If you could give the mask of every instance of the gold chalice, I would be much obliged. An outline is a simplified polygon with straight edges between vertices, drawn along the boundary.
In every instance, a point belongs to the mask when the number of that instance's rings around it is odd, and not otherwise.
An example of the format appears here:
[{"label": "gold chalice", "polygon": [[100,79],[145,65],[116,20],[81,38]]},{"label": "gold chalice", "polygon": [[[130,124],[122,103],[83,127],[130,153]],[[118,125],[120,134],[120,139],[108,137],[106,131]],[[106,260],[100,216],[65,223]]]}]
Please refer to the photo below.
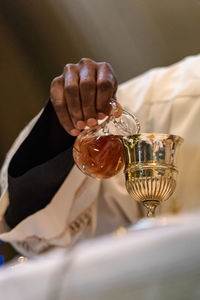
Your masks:
[{"label": "gold chalice", "polygon": [[140,134],[135,134],[121,139],[124,147],[125,165],[125,171],[124,169],[125,176],[126,188],[129,194],[137,201],[143,204],[147,209],[147,216],[151,217],[154,216],[156,207],[163,201],[167,200],[173,193],[175,189],[178,171],[177,166],[177,161],[178,151],[183,139],[178,136],[169,134],[149,133],[142,133]]}]

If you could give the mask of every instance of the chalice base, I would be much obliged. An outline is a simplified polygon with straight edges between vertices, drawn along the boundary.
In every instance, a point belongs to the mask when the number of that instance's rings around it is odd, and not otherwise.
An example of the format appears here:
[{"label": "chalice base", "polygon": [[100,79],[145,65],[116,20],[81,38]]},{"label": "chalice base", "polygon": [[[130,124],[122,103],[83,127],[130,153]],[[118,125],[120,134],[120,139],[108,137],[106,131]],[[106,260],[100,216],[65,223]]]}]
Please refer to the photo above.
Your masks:
[{"label": "chalice base", "polygon": [[141,203],[146,207],[147,211],[147,217],[154,217],[155,215],[155,211],[157,207],[160,203],[159,201],[155,200],[146,200]]}]

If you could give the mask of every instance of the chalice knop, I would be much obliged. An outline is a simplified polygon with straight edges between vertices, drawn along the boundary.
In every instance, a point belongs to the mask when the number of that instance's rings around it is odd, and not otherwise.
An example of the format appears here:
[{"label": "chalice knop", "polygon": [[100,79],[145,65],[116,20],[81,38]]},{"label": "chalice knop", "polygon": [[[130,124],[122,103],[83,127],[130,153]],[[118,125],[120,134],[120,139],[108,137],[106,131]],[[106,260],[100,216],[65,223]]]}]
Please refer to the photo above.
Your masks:
[{"label": "chalice knop", "polygon": [[135,134],[121,139],[124,147],[125,165],[125,178],[126,188],[129,194],[137,201],[142,203],[147,209],[147,216],[154,216],[156,207],[163,201],[167,200],[173,193],[175,189],[178,171],[177,166],[177,161],[178,151],[183,139],[178,136],[169,134],[149,133],[142,133],[138,134]]}]

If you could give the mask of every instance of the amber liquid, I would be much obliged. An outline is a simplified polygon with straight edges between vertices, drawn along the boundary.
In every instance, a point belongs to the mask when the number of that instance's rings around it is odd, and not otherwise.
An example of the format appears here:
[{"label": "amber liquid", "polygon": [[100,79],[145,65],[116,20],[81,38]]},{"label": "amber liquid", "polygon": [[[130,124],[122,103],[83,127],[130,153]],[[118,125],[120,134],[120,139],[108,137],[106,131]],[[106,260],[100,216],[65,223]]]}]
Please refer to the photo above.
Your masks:
[{"label": "amber liquid", "polygon": [[75,142],[73,150],[73,154],[75,162],[82,172],[88,175],[93,177],[102,179],[111,177],[117,174],[121,170],[124,165],[123,148],[120,140],[120,136],[114,135],[106,135],[104,136],[92,137],[88,137],[82,138],[78,136]]}]

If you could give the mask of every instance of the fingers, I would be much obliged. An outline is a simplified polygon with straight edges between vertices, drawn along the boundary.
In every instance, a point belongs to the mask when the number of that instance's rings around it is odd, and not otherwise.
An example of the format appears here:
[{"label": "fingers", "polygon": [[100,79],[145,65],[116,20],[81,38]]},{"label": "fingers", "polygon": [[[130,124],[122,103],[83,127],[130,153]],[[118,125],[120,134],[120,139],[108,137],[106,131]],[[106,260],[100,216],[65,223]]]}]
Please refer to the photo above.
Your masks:
[{"label": "fingers", "polygon": [[74,127],[76,127],[78,121],[80,121],[84,119],[83,115],[82,110],[79,92],[79,70],[77,66],[73,64],[69,64],[65,66],[63,75],[64,79],[64,96],[67,106],[69,114],[73,123]]},{"label": "fingers", "polygon": [[68,133],[75,136],[79,134],[80,132],[79,130],[75,129],[70,117],[66,103],[64,95],[64,79],[62,75],[58,77],[57,77],[52,81],[50,91],[50,98],[53,106],[58,118],[60,123]]},{"label": "fingers", "polygon": [[110,99],[114,97],[117,89],[117,81],[110,65],[106,63],[99,63],[99,65],[97,73],[97,89],[96,102],[96,106],[97,112],[102,113],[108,114],[109,113],[109,109],[108,104],[110,101]]},{"label": "fingers", "polygon": [[78,64],[67,64],[64,69],[63,75],[57,77],[52,81],[51,88],[51,100],[59,120],[61,124],[70,135],[78,135],[81,129],[84,129],[86,125],[93,126],[97,124],[97,119],[101,119],[105,118],[106,114],[109,114],[108,104],[111,98],[115,97],[115,95],[117,88],[117,80],[111,66],[107,63],[97,63],[90,59],[85,58],[80,60]]},{"label": "fingers", "polygon": [[83,59],[79,62],[80,70],[80,84],[79,82],[81,100],[82,108],[84,119],[85,120],[86,120],[88,125],[94,125],[97,123],[96,119],[97,117],[95,100],[96,96],[96,63],[91,60],[87,59]]}]

